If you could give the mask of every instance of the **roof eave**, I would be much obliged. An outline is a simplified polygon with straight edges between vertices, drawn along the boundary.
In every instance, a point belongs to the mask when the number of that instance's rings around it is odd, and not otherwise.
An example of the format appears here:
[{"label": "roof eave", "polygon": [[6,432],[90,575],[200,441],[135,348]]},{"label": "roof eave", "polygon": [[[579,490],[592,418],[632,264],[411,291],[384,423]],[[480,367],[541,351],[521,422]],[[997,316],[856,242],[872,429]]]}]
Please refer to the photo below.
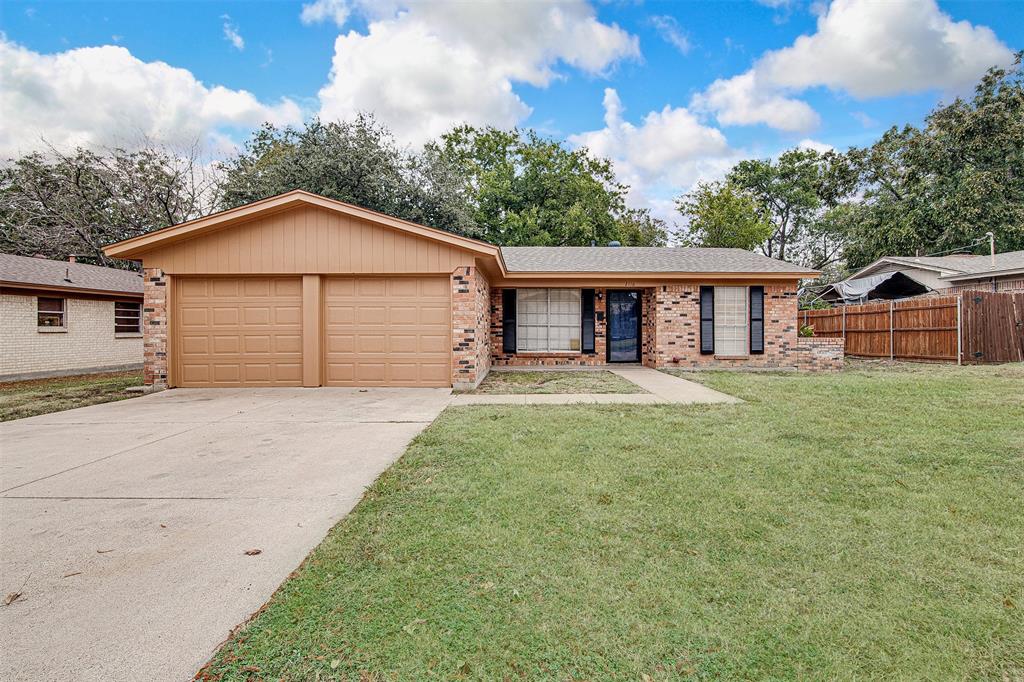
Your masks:
[{"label": "roof eave", "polygon": [[973,273],[961,273],[939,277],[945,281],[959,281],[977,279],[984,279],[994,277],[998,277],[1017,274],[1024,274],[1024,267],[1017,267]]},{"label": "roof eave", "polygon": [[143,298],[144,294],[142,291],[134,291],[114,289],[105,289],[35,283],[21,282],[15,282],[4,280],[0,280],[0,288],[9,289],[31,290],[91,294],[114,297],[123,296],[121,297]]},{"label": "roof eave", "polygon": [[787,271],[783,272],[763,271],[701,271],[697,272],[685,271],[580,271],[508,271],[506,277],[510,279],[581,279],[592,278],[596,279],[619,278],[641,279],[648,280],[717,278],[722,279],[778,279],[782,280],[799,279],[816,279],[821,275],[821,271]]}]

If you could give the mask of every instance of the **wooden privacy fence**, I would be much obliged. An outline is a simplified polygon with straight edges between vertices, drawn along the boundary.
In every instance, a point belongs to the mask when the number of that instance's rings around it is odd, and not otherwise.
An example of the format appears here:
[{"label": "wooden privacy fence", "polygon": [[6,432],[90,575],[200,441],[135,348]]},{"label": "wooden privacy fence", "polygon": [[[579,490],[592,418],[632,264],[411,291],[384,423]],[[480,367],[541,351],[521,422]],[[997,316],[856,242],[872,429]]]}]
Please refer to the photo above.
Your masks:
[{"label": "wooden privacy fence", "polygon": [[1024,361],[1024,293],[996,293],[971,291],[951,296],[925,297],[817,310],[804,310],[799,312],[801,324],[812,326],[816,336],[845,338],[845,354],[865,357],[952,362],[1007,362]]}]

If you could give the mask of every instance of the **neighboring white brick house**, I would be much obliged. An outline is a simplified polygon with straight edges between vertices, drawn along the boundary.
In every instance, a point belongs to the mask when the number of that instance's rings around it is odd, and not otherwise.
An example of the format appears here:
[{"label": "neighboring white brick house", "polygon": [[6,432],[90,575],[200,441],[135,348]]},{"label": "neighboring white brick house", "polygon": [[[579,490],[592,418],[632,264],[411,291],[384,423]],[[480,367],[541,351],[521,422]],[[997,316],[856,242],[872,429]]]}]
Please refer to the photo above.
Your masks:
[{"label": "neighboring white brick house", "polygon": [[116,369],[141,367],[143,356],[143,336],[141,332],[142,280],[137,273],[81,264],[0,254],[0,380],[7,380]]}]

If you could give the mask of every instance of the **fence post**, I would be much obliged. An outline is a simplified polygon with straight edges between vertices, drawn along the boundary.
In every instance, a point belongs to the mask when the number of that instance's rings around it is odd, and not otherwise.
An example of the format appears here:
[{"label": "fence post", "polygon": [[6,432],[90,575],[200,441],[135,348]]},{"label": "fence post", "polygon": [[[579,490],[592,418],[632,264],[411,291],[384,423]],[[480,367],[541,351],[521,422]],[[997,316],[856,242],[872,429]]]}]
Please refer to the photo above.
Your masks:
[{"label": "fence post", "polygon": [[844,349],[846,345],[846,306],[844,305],[842,309],[842,325],[841,329],[842,329],[841,335],[844,342]]},{"label": "fence post", "polygon": [[890,346],[890,361],[893,361],[894,357],[894,302],[890,299],[889,308]]},{"label": "fence post", "polygon": [[956,299],[957,307],[957,364],[959,367],[962,363],[962,296],[958,295]]}]

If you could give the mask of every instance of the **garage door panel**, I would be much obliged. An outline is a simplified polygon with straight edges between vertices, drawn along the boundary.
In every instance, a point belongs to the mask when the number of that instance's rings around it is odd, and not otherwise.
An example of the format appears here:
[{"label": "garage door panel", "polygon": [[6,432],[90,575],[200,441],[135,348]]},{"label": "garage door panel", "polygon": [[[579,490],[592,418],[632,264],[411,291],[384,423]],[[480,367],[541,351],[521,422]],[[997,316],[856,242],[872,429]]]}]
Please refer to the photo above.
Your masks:
[{"label": "garage door panel", "polygon": [[301,279],[296,278],[254,278],[180,278],[175,284],[175,350],[180,353],[178,360],[178,386],[302,385]]},{"label": "garage door panel", "polygon": [[357,307],[356,312],[356,323],[361,326],[374,325],[386,325],[388,320],[388,309],[385,305],[378,303],[369,303]]},{"label": "garage door panel", "polygon": [[391,325],[416,325],[419,321],[418,306],[408,305],[410,306],[394,306],[390,308],[389,321]]},{"label": "garage door panel", "polygon": [[420,285],[418,294],[422,297],[434,297],[447,300],[450,295],[450,281],[446,278],[429,278],[418,280]]},{"label": "garage door panel", "polygon": [[351,278],[333,278],[325,281],[324,286],[324,292],[326,297],[354,296],[355,291],[355,280]]},{"label": "garage door panel", "polygon": [[423,383],[443,383],[450,386],[450,365],[446,362],[439,362],[434,364],[426,363],[420,365],[420,378]]},{"label": "garage door panel", "polygon": [[274,323],[277,325],[301,325],[301,308],[297,306],[277,306],[273,311]]},{"label": "garage door panel", "polygon": [[434,335],[428,335],[424,334],[419,336],[419,352],[424,353],[444,354],[448,352],[448,336]]},{"label": "garage door panel", "polygon": [[185,327],[205,327],[209,322],[209,310],[205,308],[195,308],[181,306],[178,317],[179,325]]},{"label": "garage door panel", "polygon": [[271,310],[269,306],[267,307],[246,307],[242,309],[242,324],[246,326],[268,326],[271,322]]},{"label": "garage door panel", "polygon": [[239,308],[231,307],[215,307],[210,310],[209,315],[212,326],[219,327],[233,327],[239,325],[240,313]]},{"label": "garage door panel", "polygon": [[398,334],[396,333],[389,336],[388,352],[396,354],[406,353],[407,354],[416,354],[420,349],[419,337],[415,334]]},{"label": "garage door panel", "polygon": [[213,349],[212,353],[215,355],[236,355],[242,352],[241,342],[238,336],[233,335],[231,336],[213,336]]},{"label": "garage door panel", "polygon": [[277,335],[272,337],[272,352],[281,355],[287,354],[301,359],[302,349],[302,342],[301,335]]},{"label": "garage door panel", "polygon": [[224,279],[217,278],[209,280],[207,288],[207,296],[222,298],[229,298],[233,299],[238,297],[240,293],[239,286],[239,281],[236,279]]},{"label": "garage door panel", "polygon": [[328,278],[324,285],[324,375],[326,385],[354,386],[371,385],[416,386],[450,386],[450,285],[448,277],[370,277]]},{"label": "garage door panel", "polygon": [[358,382],[369,383],[384,384],[387,378],[387,365],[383,363],[361,362],[356,367],[356,378]]},{"label": "garage door panel", "polygon": [[237,364],[213,364],[213,381],[217,383],[234,383],[239,381],[241,376],[241,366]]},{"label": "garage door panel", "polygon": [[419,321],[420,325],[443,325],[447,326],[449,324],[450,314],[448,306],[426,305],[420,308]]},{"label": "garage door panel", "polygon": [[359,296],[380,297],[387,296],[388,278],[362,278],[356,280],[356,289]]}]

